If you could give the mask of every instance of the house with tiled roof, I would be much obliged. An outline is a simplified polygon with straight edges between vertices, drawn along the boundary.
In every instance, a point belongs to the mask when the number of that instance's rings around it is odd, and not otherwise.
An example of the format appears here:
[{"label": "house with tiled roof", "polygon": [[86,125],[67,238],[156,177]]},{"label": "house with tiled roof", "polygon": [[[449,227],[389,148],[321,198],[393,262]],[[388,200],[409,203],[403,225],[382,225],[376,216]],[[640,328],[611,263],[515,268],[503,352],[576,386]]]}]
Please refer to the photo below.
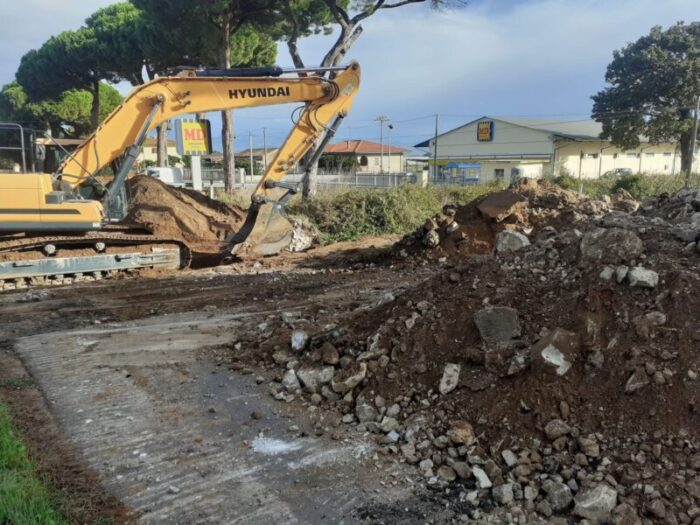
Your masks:
[{"label": "house with tiled roof", "polygon": [[364,140],[346,140],[327,145],[324,151],[324,155],[352,157],[356,158],[357,172],[362,173],[374,174],[377,173],[396,173],[405,171],[405,155],[409,150],[400,147]]}]

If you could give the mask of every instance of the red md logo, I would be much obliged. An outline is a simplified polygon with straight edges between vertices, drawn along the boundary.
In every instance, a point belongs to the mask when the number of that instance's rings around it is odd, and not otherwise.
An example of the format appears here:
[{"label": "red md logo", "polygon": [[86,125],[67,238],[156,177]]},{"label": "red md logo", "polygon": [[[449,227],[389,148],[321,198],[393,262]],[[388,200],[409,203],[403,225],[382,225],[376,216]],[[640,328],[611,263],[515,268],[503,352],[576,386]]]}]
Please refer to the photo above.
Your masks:
[{"label": "red md logo", "polygon": [[184,131],[185,140],[190,141],[201,141],[205,140],[205,134],[201,128],[185,128]]}]

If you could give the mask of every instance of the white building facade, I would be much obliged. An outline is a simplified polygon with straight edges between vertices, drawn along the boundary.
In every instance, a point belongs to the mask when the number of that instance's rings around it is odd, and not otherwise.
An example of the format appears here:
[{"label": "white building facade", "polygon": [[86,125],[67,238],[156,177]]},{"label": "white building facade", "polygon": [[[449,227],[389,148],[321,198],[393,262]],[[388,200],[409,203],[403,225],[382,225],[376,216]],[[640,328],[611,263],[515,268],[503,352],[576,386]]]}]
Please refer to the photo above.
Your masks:
[{"label": "white building facade", "polygon": [[615,170],[629,170],[634,173],[661,174],[675,175],[680,172],[681,158],[678,146],[670,143],[654,144],[642,142],[638,148],[627,150],[618,148],[599,138],[602,125],[592,120],[569,120],[506,118],[482,117],[415,146],[429,149],[430,176],[433,181],[449,183],[467,180],[486,182],[497,180],[508,181],[519,176],[538,177],[548,174],[558,175],[567,174],[577,178],[595,178]]}]

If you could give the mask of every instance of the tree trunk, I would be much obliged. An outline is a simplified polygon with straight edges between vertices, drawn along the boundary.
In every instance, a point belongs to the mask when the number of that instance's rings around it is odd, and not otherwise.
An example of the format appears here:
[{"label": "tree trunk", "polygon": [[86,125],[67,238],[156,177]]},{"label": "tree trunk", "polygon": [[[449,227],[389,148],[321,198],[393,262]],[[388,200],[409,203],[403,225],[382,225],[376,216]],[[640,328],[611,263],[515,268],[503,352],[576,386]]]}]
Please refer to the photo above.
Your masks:
[{"label": "tree trunk", "polygon": [[[319,159],[315,162],[307,166],[305,164],[305,173],[302,182],[302,199],[306,200],[316,195],[318,188],[318,165]],[[307,160],[309,160],[312,153],[319,146],[318,141],[307,154]]]},{"label": "tree trunk", "polygon": [[[221,112],[222,118],[222,139],[224,180],[225,192],[229,194],[233,192],[235,185],[234,127],[232,110],[226,110]],[[226,68],[231,68],[231,25],[229,17],[225,17],[222,27],[222,39],[220,53],[219,67]]]},{"label": "tree trunk", "polygon": [[162,125],[157,127],[157,167],[168,167],[169,164],[167,148],[167,123],[164,122]]},{"label": "tree trunk", "polygon": [[99,85],[100,83],[98,79],[97,81],[93,81],[93,85],[92,89],[93,93],[93,97],[91,111],[91,126],[94,131],[98,127],[99,123],[100,98],[99,93]]},{"label": "tree trunk", "polygon": [[681,168],[681,174],[685,176],[689,176],[689,171],[691,168],[690,145],[690,139],[691,131],[689,131],[681,135],[680,140]]}]

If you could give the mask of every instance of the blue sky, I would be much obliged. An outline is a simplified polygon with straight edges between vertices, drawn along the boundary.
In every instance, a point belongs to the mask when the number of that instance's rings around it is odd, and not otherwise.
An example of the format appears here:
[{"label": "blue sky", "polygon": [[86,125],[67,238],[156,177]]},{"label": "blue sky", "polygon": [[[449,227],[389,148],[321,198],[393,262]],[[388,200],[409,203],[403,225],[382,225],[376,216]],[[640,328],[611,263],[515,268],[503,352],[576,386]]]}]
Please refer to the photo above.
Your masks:
[{"label": "blue sky", "polygon": [[[440,132],[450,129],[482,115],[521,115],[571,119],[586,118],[591,110],[590,96],[603,87],[605,68],[614,50],[648,32],[652,26],[700,19],[700,6],[696,0],[477,0],[460,9],[435,11],[419,4],[381,12],[364,22],[364,33],[348,55],[363,67],[362,85],[351,114],[337,134],[339,139],[359,138],[379,140],[378,115],[386,115],[394,123],[391,143],[409,147],[433,135],[435,113],[440,113]],[[0,83],[11,81],[22,53],[62,30],[75,28],[96,8],[113,3],[108,0],[26,0],[21,4],[0,1],[0,16],[4,20],[0,62]],[[253,133],[256,148],[262,144],[262,127],[266,127],[270,147],[282,142],[290,126],[290,106],[237,111],[235,118],[237,149],[247,147],[249,131]],[[334,37],[315,36],[301,41],[301,51],[307,65],[318,64]],[[278,62],[285,67],[291,64],[285,46],[280,46]],[[214,129],[219,129],[219,116],[210,114]],[[215,147],[220,150],[220,137],[215,134]]]}]

